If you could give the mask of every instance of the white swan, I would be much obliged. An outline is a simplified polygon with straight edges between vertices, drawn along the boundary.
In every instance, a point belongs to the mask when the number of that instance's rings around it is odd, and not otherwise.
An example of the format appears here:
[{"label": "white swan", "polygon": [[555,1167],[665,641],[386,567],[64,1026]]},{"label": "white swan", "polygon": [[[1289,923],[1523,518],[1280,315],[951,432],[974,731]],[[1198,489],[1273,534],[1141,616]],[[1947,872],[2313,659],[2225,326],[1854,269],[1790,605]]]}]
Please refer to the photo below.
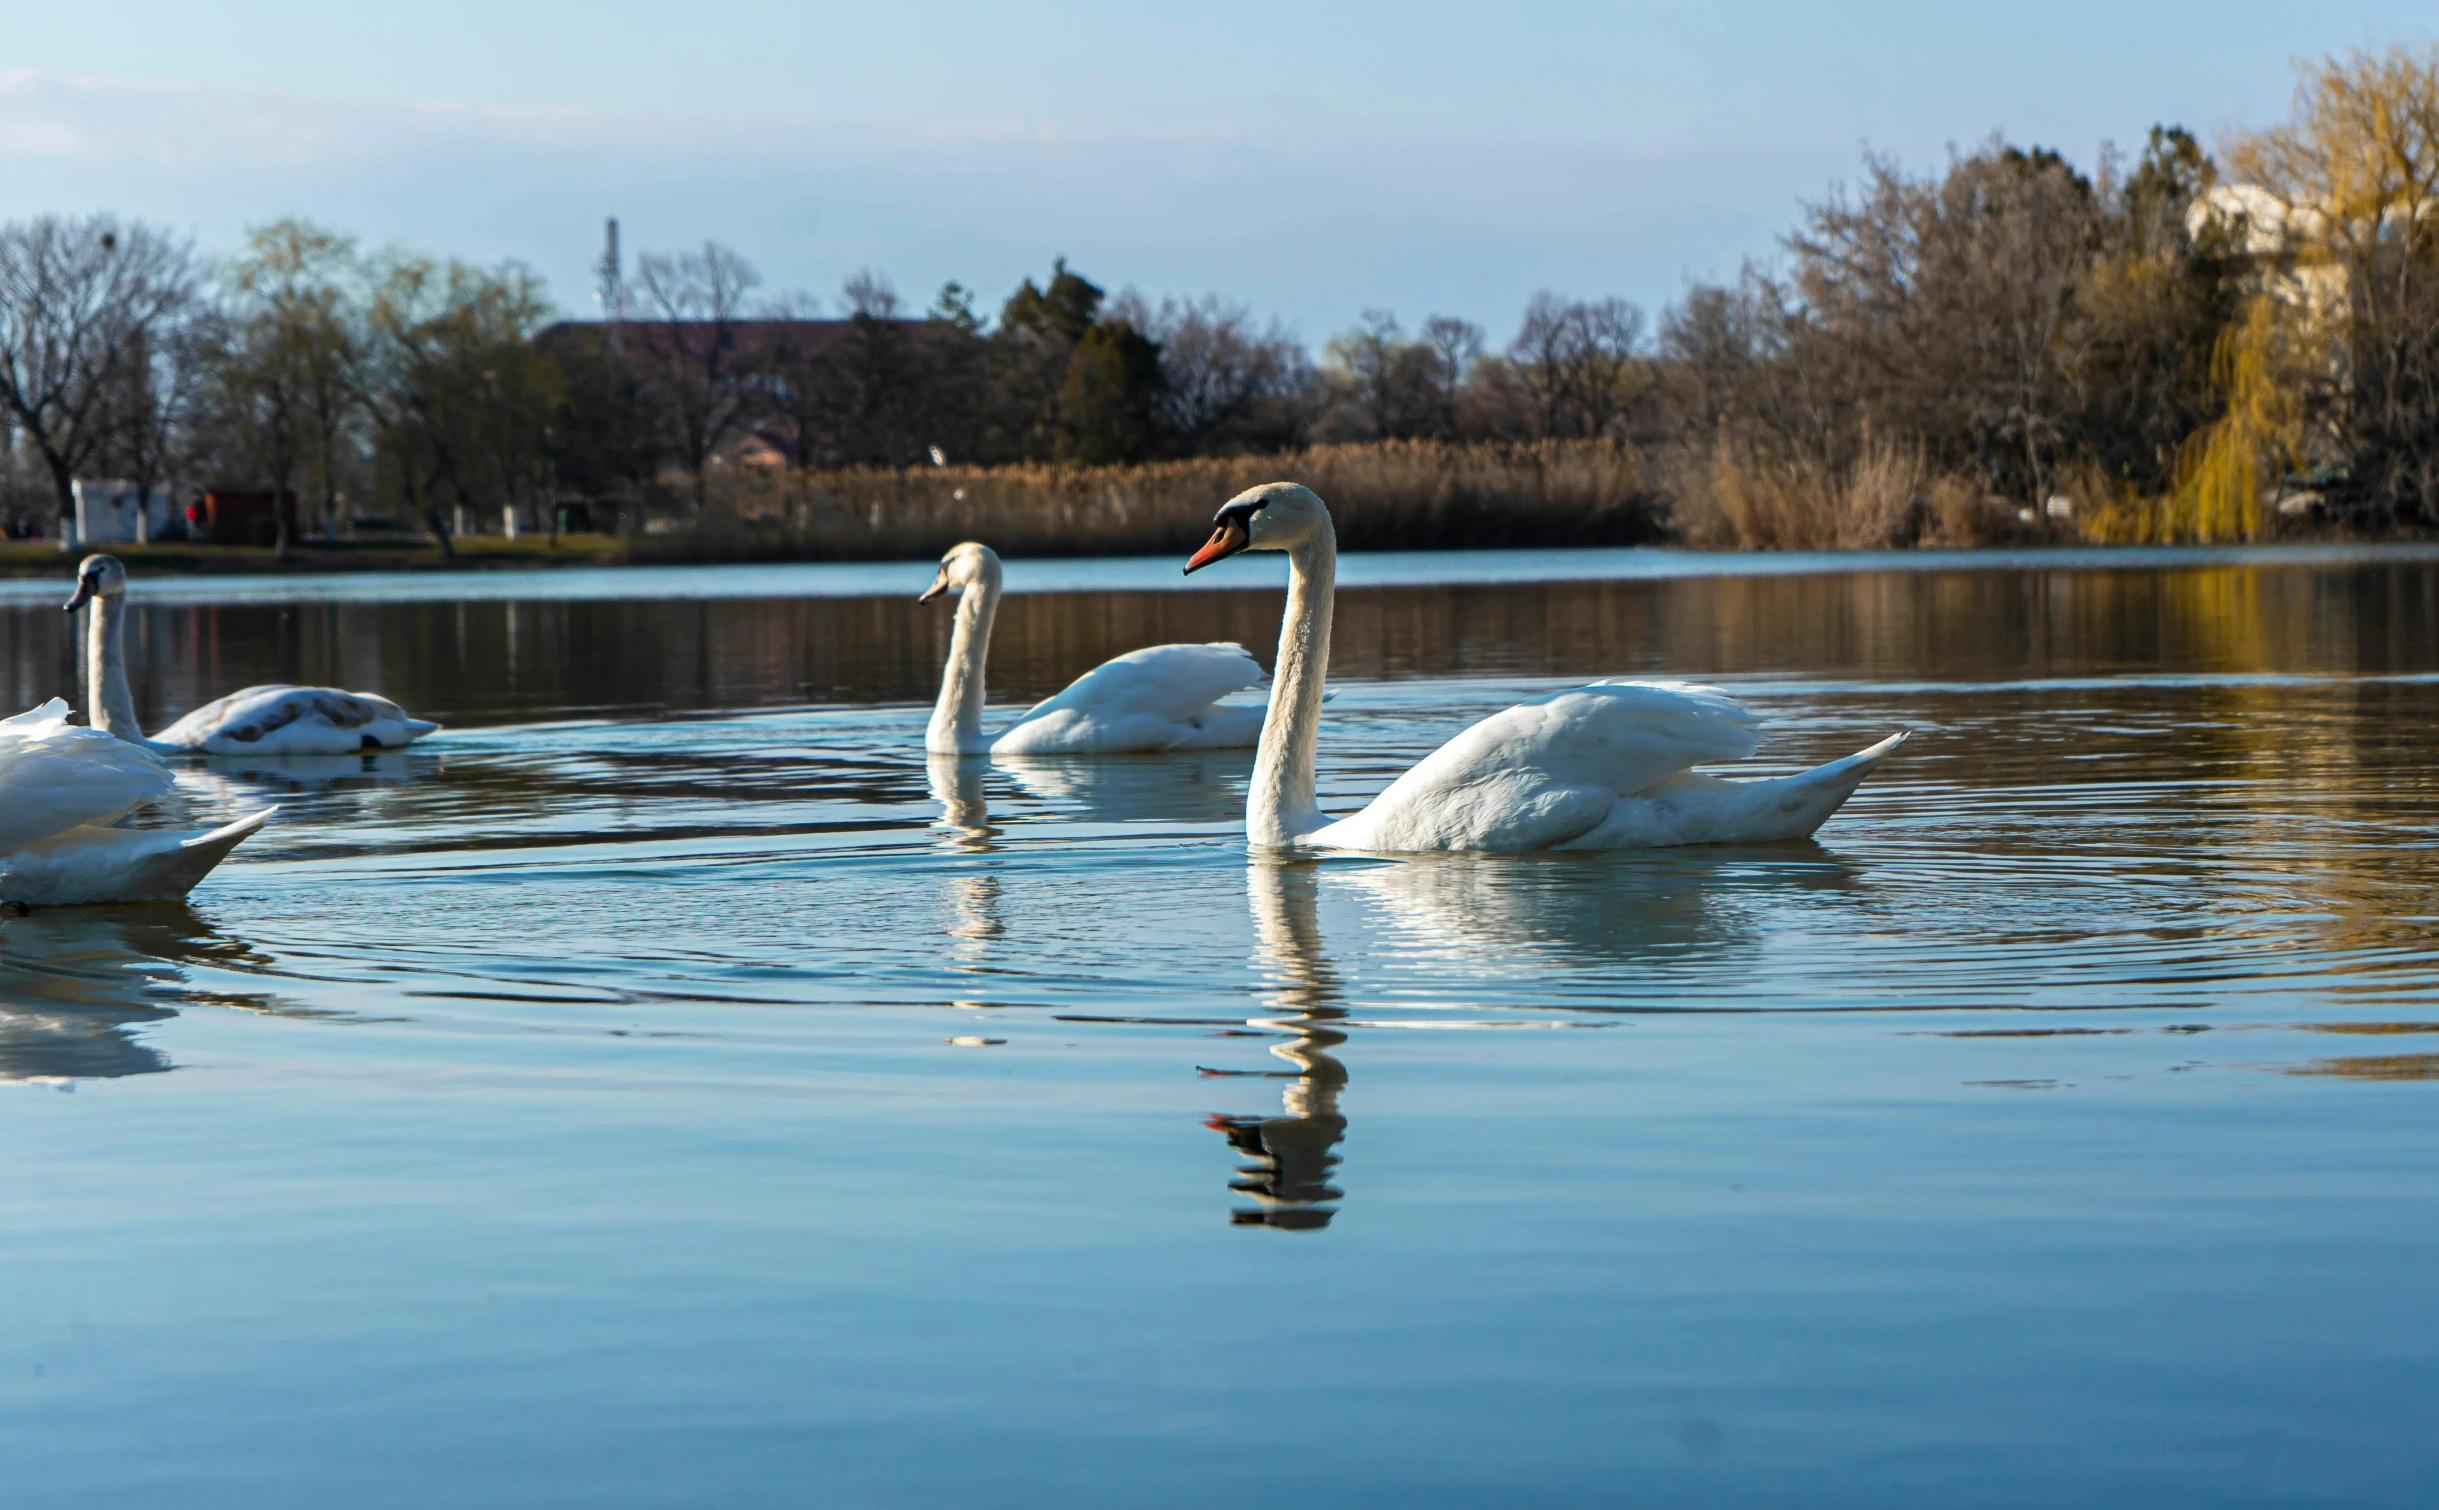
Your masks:
[{"label": "white swan", "polygon": [[946,552],[934,581],[917,599],[926,603],[952,590],[960,594],[940,695],[925,736],[927,753],[955,755],[1087,755],[1251,747],[1262,731],[1262,708],[1214,706],[1218,699],[1262,681],[1261,667],[1240,644],[1160,645],[1129,652],[1104,663],[1027,712],[993,739],[981,732],[985,661],[1002,586],[1001,561],[989,547],[969,541]]},{"label": "white swan", "polygon": [[180,718],[156,736],[145,737],[136,717],[124,663],[125,570],[115,557],[94,554],[80,564],[75,592],[64,606],[69,613],[92,604],[88,664],[89,713],[95,727],[162,754],[245,755],[335,755],[401,747],[440,727],[437,723],[411,718],[396,703],[372,694],[278,684],[252,686],[214,700]]},{"label": "white swan", "polygon": [[107,826],[132,811],[169,793],[173,784],[167,768],[154,754],[111,734],[70,724],[67,704],[56,698],[26,713],[0,721],[0,901],[47,905],[174,900],[184,896],[241,841],[259,829],[274,810],[266,809],[207,832],[125,829]]},{"label": "white swan", "polygon": [[1482,719],[1398,778],[1358,814],[1334,822],[1320,812],[1315,795],[1316,746],[1333,611],[1336,546],[1333,526],[1323,501],[1301,485],[1274,483],[1245,491],[1218,510],[1213,535],[1184,568],[1188,573],[1245,550],[1278,550],[1290,556],[1291,578],[1274,680],[1248,796],[1247,832],[1255,847],[1304,846],[1372,851],[1604,849],[1782,841],[1807,837],[1836,810],[1877,763],[1908,736],[1902,731],[1854,755],[1788,778],[1731,782],[1692,772],[1694,764],[1744,758],[1756,748],[1752,715],[1716,690],[1671,683],[1604,682],[1543,697]]}]

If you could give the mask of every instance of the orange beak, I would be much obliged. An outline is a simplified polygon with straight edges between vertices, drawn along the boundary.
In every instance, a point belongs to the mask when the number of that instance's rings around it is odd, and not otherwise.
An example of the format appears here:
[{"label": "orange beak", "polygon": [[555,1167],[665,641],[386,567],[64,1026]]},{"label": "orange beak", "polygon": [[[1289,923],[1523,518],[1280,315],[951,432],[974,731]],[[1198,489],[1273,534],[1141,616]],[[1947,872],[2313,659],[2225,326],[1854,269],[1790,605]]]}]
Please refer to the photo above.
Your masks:
[{"label": "orange beak", "polygon": [[926,604],[943,595],[948,589],[948,576],[945,567],[936,576],[930,586],[919,595],[916,601],[920,604]]},{"label": "orange beak", "polygon": [[1249,532],[1242,519],[1230,518],[1218,523],[1209,541],[1194,554],[1184,568],[1184,574],[1190,574],[1214,562],[1244,551],[1250,543]]}]

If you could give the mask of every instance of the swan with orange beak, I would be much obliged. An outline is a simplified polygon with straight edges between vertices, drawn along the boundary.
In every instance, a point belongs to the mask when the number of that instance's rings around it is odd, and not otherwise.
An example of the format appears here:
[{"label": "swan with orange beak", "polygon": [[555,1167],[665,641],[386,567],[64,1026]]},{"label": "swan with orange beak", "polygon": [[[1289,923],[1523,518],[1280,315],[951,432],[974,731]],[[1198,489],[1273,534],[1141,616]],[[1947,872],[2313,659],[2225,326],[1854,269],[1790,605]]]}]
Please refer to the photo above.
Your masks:
[{"label": "swan with orange beak", "polygon": [[1249,550],[1276,550],[1290,556],[1290,584],[1273,684],[1248,797],[1247,833],[1254,847],[1315,847],[1379,852],[1616,849],[1800,840],[1811,836],[1907,735],[1902,730],[1846,758],[1785,778],[1731,781],[1696,772],[1695,765],[1744,759],[1757,749],[1754,716],[1719,690],[1681,683],[1610,681],[1553,694],[1507,709],[1470,726],[1399,777],[1357,814],[1334,821],[1321,812],[1314,793],[1317,738],[1334,611],[1335,530],[1323,500],[1302,485],[1281,482],[1248,489],[1218,509],[1210,538],[1185,564],[1188,574]]}]

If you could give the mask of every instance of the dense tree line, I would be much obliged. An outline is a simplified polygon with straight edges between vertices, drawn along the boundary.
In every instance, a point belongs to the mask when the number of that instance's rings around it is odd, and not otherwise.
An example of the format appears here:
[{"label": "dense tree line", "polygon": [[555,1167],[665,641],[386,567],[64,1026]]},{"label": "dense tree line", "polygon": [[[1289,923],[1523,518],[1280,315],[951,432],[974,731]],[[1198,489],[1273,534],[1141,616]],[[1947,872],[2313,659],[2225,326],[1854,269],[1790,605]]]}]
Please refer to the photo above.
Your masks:
[{"label": "dense tree line", "polygon": [[58,530],[78,479],[123,478],[147,490],[193,482],[294,495],[302,522],[334,524],[344,500],[410,515],[446,543],[456,507],[529,505],[547,488],[555,423],[567,408],[566,375],[532,343],[549,307],[537,280],[517,267],[486,269],[396,252],[365,259],[343,236],[293,221],[255,231],[241,254],[215,267],[163,230],[102,215],[79,219],[47,217],[0,227],[0,434],[8,443],[11,524]]},{"label": "dense tree line", "polygon": [[[1874,158],[1860,184],[1810,208],[1776,270],[1751,269],[1733,286],[1697,288],[1663,319],[1655,351],[1657,426],[1673,439],[1681,510],[1738,537],[1772,534],[1761,494],[1793,495],[1777,516],[1826,521],[1873,510],[1870,492],[1898,484],[1951,494],[1961,506],[2000,505],[2077,518],[2102,539],[2248,539],[2286,513],[2378,525],[2439,526],[2439,52],[2402,49],[2330,59],[2305,71],[2290,122],[2232,139],[2218,162],[2185,130],[2158,127],[2130,167],[2109,155],[2088,175],[2051,152],[1992,141],[1921,177]],[[1919,501],[1881,509],[1893,539],[1931,520]]]},{"label": "dense tree line", "polygon": [[294,221],[261,228],[237,257],[209,265],[168,232],[108,217],[46,218],[0,227],[0,426],[18,516],[63,510],[76,477],[292,489],[315,527],[352,512],[412,520],[444,539],[460,518],[543,517],[552,501],[604,500],[632,525],[650,513],[700,518],[724,469],[1123,464],[1261,454],[1335,442],[1609,439],[1639,448],[1689,536],[1763,544],[1889,543],[1974,533],[1973,520],[2068,519],[2101,538],[2224,538],[2254,535],[2283,511],[2439,526],[2439,53],[2399,50],[2330,60],[2306,71],[2290,121],[2208,152],[2185,130],[2156,127],[2139,155],[2079,168],[2054,152],[1993,139],[1924,174],[1883,158],[1805,213],[1776,258],[1723,285],[1696,285],[1653,323],[1627,301],[1536,295],[1504,346],[1465,319],[1371,311],[1313,355],[1293,332],[1226,301],[1115,296],[1062,260],[987,313],[955,282],[917,313],[875,272],[849,278],[836,303],[764,295],[754,266],[722,245],[642,258],[618,319],[550,325],[547,297],[526,271],[359,250],[342,235]]}]

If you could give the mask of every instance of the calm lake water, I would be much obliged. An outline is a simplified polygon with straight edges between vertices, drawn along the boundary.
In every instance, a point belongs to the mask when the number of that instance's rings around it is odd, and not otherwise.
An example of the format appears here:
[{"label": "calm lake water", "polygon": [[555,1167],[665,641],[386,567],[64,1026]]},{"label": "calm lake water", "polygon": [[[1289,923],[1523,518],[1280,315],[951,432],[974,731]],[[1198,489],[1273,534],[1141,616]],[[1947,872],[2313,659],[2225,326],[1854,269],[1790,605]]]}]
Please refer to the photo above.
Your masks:
[{"label": "calm lake water", "polygon": [[[2439,1500],[2439,755],[2439,561],[2428,552],[1701,562],[1640,552],[1351,560],[1321,757],[1324,805],[1348,810],[1474,716],[1596,674],[1715,680],[1766,715],[1765,771],[1840,755],[1902,725],[1921,733],[1809,846],[1632,854],[1249,863],[1240,825],[1248,756],[932,766],[919,749],[948,614],[913,604],[929,565],[140,585],[137,700],[151,723],[247,681],[325,680],[383,691],[451,728],[402,755],[187,769],[180,799],[194,821],[275,799],[282,816],[179,908],[46,910],[0,929],[0,1468],[23,1503],[114,1505],[2426,1505]],[[1118,562],[1014,564],[991,671],[1007,713],[1113,653],[1163,639],[1275,641],[1278,578]],[[65,578],[0,591],[0,689],[14,708],[75,684]]]}]

